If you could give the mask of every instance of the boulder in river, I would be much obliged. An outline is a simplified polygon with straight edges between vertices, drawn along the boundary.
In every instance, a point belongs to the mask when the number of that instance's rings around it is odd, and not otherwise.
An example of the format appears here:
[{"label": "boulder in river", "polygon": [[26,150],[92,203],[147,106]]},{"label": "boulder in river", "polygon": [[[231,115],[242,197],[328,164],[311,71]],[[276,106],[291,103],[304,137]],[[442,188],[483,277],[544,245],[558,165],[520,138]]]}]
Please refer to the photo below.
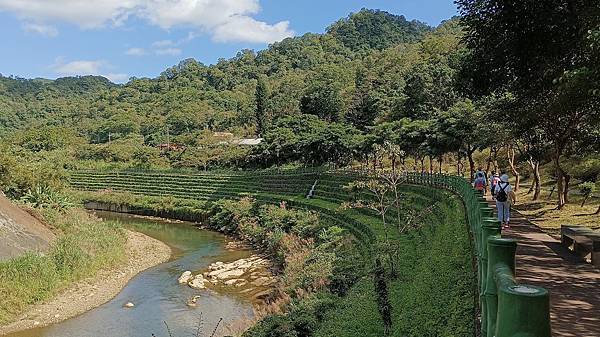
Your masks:
[{"label": "boulder in river", "polygon": [[187,305],[191,307],[196,307],[197,305],[197,301],[202,297],[197,295],[195,296],[193,296],[187,303]]},{"label": "boulder in river", "polygon": [[185,271],[178,279],[179,284],[184,284],[189,282],[192,277],[192,272],[190,271]]},{"label": "boulder in river", "polygon": [[131,302],[126,302],[128,303],[124,304],[124,307],[127,308],[133,308],[134,306],[135,305]]},{"label": "boulder in river", "polygon": [[222,280],[224,279],[228,279],[241,276],[245,273],[245,269],[233,269],[231,270],[226,270],[224,271],[211,276],[215,277]]},{"label": "boulder in river", "polygon": [[206,280],[204,278],[202,274],[198,274],[200,275],[197,275],[192,279],[188,282],[188,286],[195,289],[205,289],[205,284]]},{"label": "boulder in river", "polygon": [[245,282],[245,280],[241,279],[231,279],[224,282],[225,285],[233,285],[237,283]]}]

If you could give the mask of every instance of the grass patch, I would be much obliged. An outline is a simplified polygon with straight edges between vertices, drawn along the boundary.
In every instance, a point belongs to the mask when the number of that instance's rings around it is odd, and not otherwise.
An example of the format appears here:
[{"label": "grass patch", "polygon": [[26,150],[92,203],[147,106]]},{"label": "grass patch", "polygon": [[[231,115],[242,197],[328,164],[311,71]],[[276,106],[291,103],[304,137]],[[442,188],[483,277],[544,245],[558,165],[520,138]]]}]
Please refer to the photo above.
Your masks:
[{"label": "grass patch", "polygon": [[384,325],[380,314],[379,314],[373,280],[369,277],[365,277],[355,285],[345,297],[339,299],[334,310],[332,310],[324,317],[321,325],[318,330],[314,333],[314,337],[329,337],[334,336],[339,337],[370,336],[383,336],[384,332]]},{"label": "grass patch", "polygon": [[[469,237],[466,233],[464,208],[457,198],[447,193],[443,193],[434,198],[438,201],[438,209],[426,219],[423,228],[398,238],[400,249],[398,258],[400,275],[396,279],[388,278],[389,296],[392,308],[392,336],[437,336],[458,337],[473,335],[474,328],[473,293],[475,278],[472,270]],[[365,277],[351,289],[349,293],[336,304],[335,308],[324,319],[314,336],[383,336],[383,322],[377,309],[376,296],[372,278]]]},{"label": "grass patch", "polygon": [[32,253],[0,263],[0,324],[6,323],[22,312],[30,305],[46,300],[71,283],[85,277],[93,276],[99,269],[112,266],[122,262],[125,256],[124,246],[126,238],[125,233],[118,225],[111,223],[104,223],[80,209],[71,209],[64,213],[49,211],[44,212],[47,220],[52,223],[63,232],[47,253],[43,255]]},{"label": "grass patch", "polygon": [[551,198],[548,198],[550,192],[543,190],[539,200],[535,201],[531,200],[532,195],[527,194],[527,188],[521,188],[517,194],[518,202],[513,208],[539,227],[550,234],[556,235],[559,234],[561,225],[566,224],[586,226],[593,229],[600,229],[600,215],[593,214],[598,210],[600,200],[591,197],[585,205],[581,208],[582,196],[574,194],[570,194],[569,203],[564,206],[561,210],[556,209],[557,204],[556,191]]}]

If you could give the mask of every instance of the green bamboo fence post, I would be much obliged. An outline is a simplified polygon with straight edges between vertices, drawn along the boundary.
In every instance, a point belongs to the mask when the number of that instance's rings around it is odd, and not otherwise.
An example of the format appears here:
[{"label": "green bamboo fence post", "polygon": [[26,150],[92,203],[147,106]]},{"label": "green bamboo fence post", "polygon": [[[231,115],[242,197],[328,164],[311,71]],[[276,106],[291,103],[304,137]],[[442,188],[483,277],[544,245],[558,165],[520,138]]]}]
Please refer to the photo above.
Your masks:
[{"label": "green bamboo fence post", "polygon": [[497,288],[494,276],[495,273],[494,268],[500,264],[506,265],[511,270],[514,276],[515,264],[515,256],[517,243],[516,240],[511,239],[501,238],[498,236],[490,236],[487,241],[487,253],[488,263],[486,279],[486,287],[484,295],[486,304],[487,324],[486,333],[487,331],[487,337],[494,337],[494,333],[496,330],[498,307],[498,288]]},{"label": "green bamboo fence post", "polygon": [[[479,291],[481,318],[481,336],[487,336],[487,308],[485,292],[488,278],[487,272],[488,272],[488,250],[484,248],[479,267],[479,274],[482,281]],[[495,236],[499,236],[501,231],[501,223],[492,218],[485,218],[483,222],[481,242],[488,242],[488,238]]]},{"label": "green bamboo fence post", "polygon": [[528,285],[515,285],[503,286],[499,289],[498,302],[498,316],[495,337],[551,337],[549,293],[546,289],[540,287]]}]

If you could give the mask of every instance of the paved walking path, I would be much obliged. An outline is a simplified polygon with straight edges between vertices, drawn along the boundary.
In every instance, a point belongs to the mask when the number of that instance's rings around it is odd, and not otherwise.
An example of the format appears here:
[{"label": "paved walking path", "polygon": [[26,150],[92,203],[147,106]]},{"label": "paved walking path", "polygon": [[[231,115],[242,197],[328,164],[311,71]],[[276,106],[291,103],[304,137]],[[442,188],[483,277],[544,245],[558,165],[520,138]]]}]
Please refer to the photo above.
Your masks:
[{"label": "paved walking path", "polygon": [[600,337],[600,270],[589,264],[583,262],[561,245],[560,242],[548,235],[517,212],[513,211],[511,219],[511,228],[502,232],[502,237],[509,237],[518,240],[517,259],[517,275],[519,282],[541,286],[550,291],[552,329],[554,337]]}]

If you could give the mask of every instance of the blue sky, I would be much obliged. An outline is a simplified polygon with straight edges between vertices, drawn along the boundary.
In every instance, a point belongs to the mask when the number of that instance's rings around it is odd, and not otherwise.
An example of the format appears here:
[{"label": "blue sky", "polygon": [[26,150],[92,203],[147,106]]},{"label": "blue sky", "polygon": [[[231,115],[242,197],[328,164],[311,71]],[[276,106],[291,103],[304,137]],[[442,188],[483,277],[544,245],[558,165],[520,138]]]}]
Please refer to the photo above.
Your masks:
[{"label": "blue sky", "polygon": [[29,78],[37,77],[54,78],[63,76],[92,74],[105,76],[116,82],[124,82],[130,77],[155,77],[166,68],[189,56],[207,64],[215,63],[219,58],[230,58],[243,48],[258,50],[266,48],[269,43],[308,32],[321,33],[334,21],[364,7],[383,10],[422,21],[434,26],[458,13],[452,0],[301,0],[292,1],[278,0],[50,0],[0,0],[0,38],[5,42],[0,53],[0,73],[5,76],[12,75]]}]

